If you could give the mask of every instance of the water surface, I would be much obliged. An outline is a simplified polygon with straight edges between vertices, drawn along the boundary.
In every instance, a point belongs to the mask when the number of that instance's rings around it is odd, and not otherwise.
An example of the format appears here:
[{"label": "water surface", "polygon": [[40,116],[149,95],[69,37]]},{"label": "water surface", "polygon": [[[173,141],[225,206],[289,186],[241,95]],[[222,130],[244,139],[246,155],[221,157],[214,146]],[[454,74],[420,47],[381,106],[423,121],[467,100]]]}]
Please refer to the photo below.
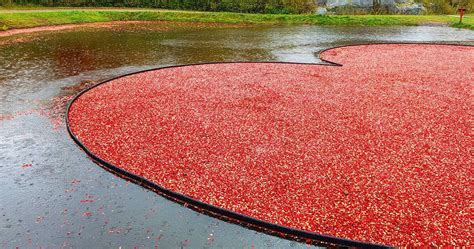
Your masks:
[{"label": "water surface", "polygon": [[317,50],[341,45],[376,42],[428,42],[474,44],[474,31],[442,27],[325,27],[303,26],[223,27],[201,25],[161,23],[162,24],[130,25],[111,28],[84,28],[73,30],[0,38],[0,123],[0,248],[25,247],[37,248],[80,247],[164,248],[305,248],[310,246],[264,234],[200,214],[106,172],[91,161],[69,138],[63,122],[65,106],[72,96],[85,87],[109,78],[136,71],[169,65],[229,61],[265,61],[318,62]]}]

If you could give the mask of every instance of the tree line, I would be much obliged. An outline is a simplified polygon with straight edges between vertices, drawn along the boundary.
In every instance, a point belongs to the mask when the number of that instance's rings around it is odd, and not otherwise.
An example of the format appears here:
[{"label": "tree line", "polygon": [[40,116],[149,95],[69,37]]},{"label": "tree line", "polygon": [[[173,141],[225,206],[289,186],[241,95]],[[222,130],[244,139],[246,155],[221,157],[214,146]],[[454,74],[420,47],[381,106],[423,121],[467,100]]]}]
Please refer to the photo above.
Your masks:
[{"label": "tree line", "polygon": [[[297,14],[314,12],[316,8],[316,0],[0,0],[0,5],[29,5],[48,6],[53,7],[57,6],[68,7],[136,7],[159,8],[189,10],[212,11],[223,11],[249,13],[271,13],[278,14],[297,13]],[[428,14],[455,14],[460,6],[465,6],[468,12],[474,11],[474,0],[414,0],[424,5]]]},{"label": "tree line", "polygon": [[213,11],[225,11],[251,13],[308,13],[313,11],[316,7],[313,0],[0,0],[4,5],[12,4],[19,5],[61,6],[78,7],[145,7],[160,8],[177,9],[190,10]]}]

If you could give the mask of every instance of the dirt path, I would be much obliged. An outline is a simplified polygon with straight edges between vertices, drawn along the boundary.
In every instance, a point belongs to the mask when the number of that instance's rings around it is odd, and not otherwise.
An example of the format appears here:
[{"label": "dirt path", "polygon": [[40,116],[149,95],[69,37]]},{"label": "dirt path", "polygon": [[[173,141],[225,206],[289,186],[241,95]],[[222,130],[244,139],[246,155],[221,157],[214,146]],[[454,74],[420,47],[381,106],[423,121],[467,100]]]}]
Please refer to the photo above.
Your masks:
[{"label": "dirt path", "polygon": [[[57,31],[77,28],[82,27],[108,27],[117,25],[128,24],[151,23],[151,21],[114,21],[110,22],[89,23],[77,24],[68,24],[52,26],[48,26],[38,27],[19,29],[15,29],[4,31],[0,31],[0,37],[6,37],[15,35],[20,34],[24,34],[40,32],[49,31]],[[158,22],[160,21],[155,21]]]}]

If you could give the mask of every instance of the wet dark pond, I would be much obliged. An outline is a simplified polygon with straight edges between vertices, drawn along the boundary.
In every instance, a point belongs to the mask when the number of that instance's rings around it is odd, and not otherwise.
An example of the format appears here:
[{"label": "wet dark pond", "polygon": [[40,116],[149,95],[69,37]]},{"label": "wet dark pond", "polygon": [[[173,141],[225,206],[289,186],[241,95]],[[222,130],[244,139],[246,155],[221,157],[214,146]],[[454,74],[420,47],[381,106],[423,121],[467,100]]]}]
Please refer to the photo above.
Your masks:
[{"label": "wet dark pond", "polygon": [[91,161],[69,138],[63,122],[65,105],[72,96],[87,86],[108,78],[140,70],[169,65],[224,61],[273,61],[318,62],[317,50],[340,45],[373,42],[433,42],[474,44],[474,31],[462,30],[444,27],[384,27],[380,28],[291,26],[255,27],[207,27],[203,25],[164,24],[131,25],[109,28],[82,28],[74,30],[0,38],[0,248],[56,248],[60,247],[103,248],[154,248],[304,248],[308,245],[271,236],[228,223],[193,211],[106,172]]}]

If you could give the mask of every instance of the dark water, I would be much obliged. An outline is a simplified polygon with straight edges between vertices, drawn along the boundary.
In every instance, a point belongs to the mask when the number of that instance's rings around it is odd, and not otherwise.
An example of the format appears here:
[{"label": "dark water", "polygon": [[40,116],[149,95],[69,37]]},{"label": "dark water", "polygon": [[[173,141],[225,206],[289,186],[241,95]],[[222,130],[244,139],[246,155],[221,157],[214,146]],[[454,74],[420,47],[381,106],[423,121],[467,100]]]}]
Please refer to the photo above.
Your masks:
[{"label": "dark water", "polygon": [[65,103],[82,88],[108,78],[135,71],[167,65],[222,61],[273,61],[318,62],[317,51],[326,48],[346,44],[376,42],[437,42],[474,44],[474,31],[460,30],[444,27],[404,27],[356,28],[296,26],[290,27],[233,27],[229,28],[175,27],[169,24],[143,26],[131,25],[118,28],[93,28],[21,36],[0,39],[0,132],[0,248],[56,248],[60,247],[99,248],[183,248],[302,248],[310,246],[260,233],[195,212],[106,172],[91,161],[72,141],[67,134],[63,123]]}]

